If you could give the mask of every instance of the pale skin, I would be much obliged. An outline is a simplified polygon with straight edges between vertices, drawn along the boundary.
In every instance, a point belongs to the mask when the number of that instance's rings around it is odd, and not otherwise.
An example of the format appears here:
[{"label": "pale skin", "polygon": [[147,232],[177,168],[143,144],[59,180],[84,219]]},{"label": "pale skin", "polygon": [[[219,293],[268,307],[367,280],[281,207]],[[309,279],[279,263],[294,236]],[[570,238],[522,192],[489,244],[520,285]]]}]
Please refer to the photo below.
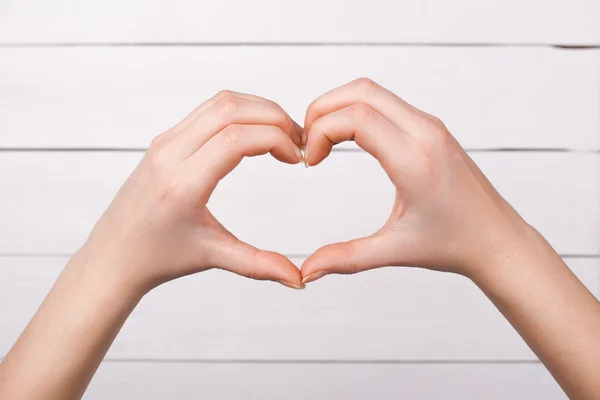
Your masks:
[{"label": "pale skin", "polygon": [[[80,399],[104,355],[130,313],[145,294],[166,281],[212,268],[220,268],[255,279],[274,281],[296,289],[329,274],[349,274],[386,266],[414,266],[461,274],[474,281],[507,318],[572,399],[600,399],[600,303],[572,273],[544,238],[523,220],[497,192],[439,120],[407,104],[401,98],[367,79],[359,79],[319,97],[307,110],[304,128],[300,128],[277,104],[251,95],[223,92],[201,105],[184,121],[155,139],[141,162],[93,230],[85,245],[72,257],[46,299],[0,367],[0,399]],[[219,224],[205,206],[217,183],[245,157],[269,153],[285,163],[300,163],[299,147],[306,147],[305,164],[315,166],[328,156],[334,144],[351,139],[378,160],[397,190],[395,204],[387,223],[372,236],[322,247],[306,260],[300,271],[283,255],[258,249],[241,242]]]}]

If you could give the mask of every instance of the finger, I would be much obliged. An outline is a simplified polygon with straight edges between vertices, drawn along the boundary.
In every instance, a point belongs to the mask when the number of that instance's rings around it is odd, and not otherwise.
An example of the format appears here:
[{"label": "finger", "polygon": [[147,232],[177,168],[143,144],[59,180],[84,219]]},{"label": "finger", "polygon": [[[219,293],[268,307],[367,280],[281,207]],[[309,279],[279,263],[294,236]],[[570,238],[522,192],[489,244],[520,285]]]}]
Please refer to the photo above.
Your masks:
[{"label": "finger", "polygon": [[235,96],[226,96],[216,101],[199,115],[183,130],[173,137],[169,145],[176,155],[185,159],[193,154],[213,137],[229,125],[236,124],[273,125],[278,127],[285,132],[299,148],[302,142],[301,134],[288,115],[278,106],[273,103],[252,100]]},{"label": "finger", "polygon": [[383,116],[369,106],[363,103],[356,103],[345,108],[335,111],[320,118],[313,123],[309,132],[304,159],[307,166],[316,165],[328,156],[334,144],[349,140],[354,140],[362,148],[377,158],[385,170],[390,174],[393,167],[407,163],[411,158],[412,139]]},{"label": "finger", "polygon": [[293,125],[296,134],[291,137],[294,142],[298,147],[302,148],[305,141],[305,133],[303,128],[287,114],[283,108],[277,103],[271,100],[258,96],[250,94],[236,92],[230,91],[224,91],[236,96],[250,100],[254,100],[260,102],[262,102],[276,108],[287,115],[290,119]]},{"label": "finger", "polygon": [[426,114],[412,106],[393,93],[367,78],[361,78],[333,90],[321,96],[311,103],[306,114],[304,127],[308,131],[310,131],[312,124],[318,119],[325,115],[349,106],[355,103],[363,103],[367,104],[394,124],[409,134],[419,130],[415,128],[419,126],[421,115]]},{"label": "finger", "polygon": [[386,256],[389,252],[385,236],[381,235],[375,235],[358,239],[350,241],[332,244],[322,247],[305,260],[301,268],[302,278],[302,283],[309,283],[329,274],[352,274],[379,267],[387,266],[391,265],[391,257]]},{"label": "finger", "polygon": [[184,162],[182,168],[183,179],[187,179],[190,186],[201,192],[211,192],[218,182],[238,165],[244,157],[250,157],[270,153],[278,160],[287,163],[296,164],[302,161],[302,155],[299,149],[281,128],[274,126],[250,125],[230,125],[213,137],[201,148]]},{"label": "finger", "polygon": [[241,95],[232,91],[224,90],[219,92],[211,98],[205,101],[198,106],[188,115],[182,120],[178,123],[160,135],[155,139],[155,143],[159,141],[164,142],[170,141],[173,137],[186,128],[195,119],[204,111],[218,100],[224,97],[229,96]]},{"label": "finger", "polygon": [[205,101],[198,106],[188,115],[184,119],[174,126],[163,133],[161,136],[171,136],[185,129],[192,121],[220,99],[227,97],[237,97],[260,102],[278,105],[272,101],[259,96],[237,92],[229,90],[221,90],[216,95]]},{"label": "finger", "polygon": [[211,267],[223,269],[252,279],[261,280],[268,280],[278,282],[285,286],[297,289],[303,289],[304,285],[301,281],[301,275],[299,269],[286,257],[278,253],[260,250],[233,237],[218,241],[213,245],[214,247],[211,251]]}]

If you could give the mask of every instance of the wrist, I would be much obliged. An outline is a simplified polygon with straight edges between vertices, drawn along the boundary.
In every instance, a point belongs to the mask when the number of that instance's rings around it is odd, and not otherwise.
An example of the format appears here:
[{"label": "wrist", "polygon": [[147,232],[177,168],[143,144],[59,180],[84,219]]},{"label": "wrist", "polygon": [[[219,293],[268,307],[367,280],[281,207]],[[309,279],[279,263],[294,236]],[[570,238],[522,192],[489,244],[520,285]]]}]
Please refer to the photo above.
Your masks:
[{"label": "wrist", "polygon": [[520,219],[517,223],[499,228],[491,232],[484,243],[478,247],[481,251],[477,252],[469,264],[467,271],[464,275],[478,284],[487,280],[491,277],[500,274],[512,273],[511,271],[527,263],[524,261],[538,253],[555,253],[550,246],[540,234],[532,227],[524,221]]},{"label": "wrist", "polygon": [[121,303],[126,303],[137,304],[145,294],[149,292],[151,288],[139,279],[132,275],[126,264],[115,255],[108,252],[98,251],[87,243],[75,253],[65,268],[65,272],[72,273],[81,284],[101,295],[110,297]]}]

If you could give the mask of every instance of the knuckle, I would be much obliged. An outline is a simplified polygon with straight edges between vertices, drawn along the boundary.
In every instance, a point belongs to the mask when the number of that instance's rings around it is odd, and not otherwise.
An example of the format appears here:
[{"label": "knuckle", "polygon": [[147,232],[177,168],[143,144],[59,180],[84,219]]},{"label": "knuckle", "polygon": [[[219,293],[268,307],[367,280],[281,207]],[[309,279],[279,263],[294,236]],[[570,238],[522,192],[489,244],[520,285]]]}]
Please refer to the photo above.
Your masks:
[{"label": "knuckle", "polygon": [[249,254],[249,259],[253,261],[245,272],[246,272],[246,276],[251,279],[257,280],[261,280],[263,278],[262,277],[259,270],[259,262],[258,258],[259,252],[257,249],[253,249],[250,255]]},{"label": "knuckle", "polygon": [[350,274],[356,274],[358,271],[358,266],[356,260],[356,247],[355,242],[349,241],[344,247],[344,256],[347,261],[347,269]]},{"label": "knuckle", "polygon": [[283,108],[279,105],[275,103],[272,103],[272,109],[274,112],[272,117],[273,118],[269,120],[271,125],[280,129],[285,132],[294,132],[295,128],[291,118]]},{"label": "knuckle", "polygon": [[237,147],[242,137],[243,133],[243,125],[233,124],[225,128],[222,133],[223,135],[223,146],[228,149],[232,149]]},{"label": "knuckle", "polygon": [[379,87],[377,83],[371,79],[366,77],[362,77],[357,79],[353,82],[353,83],[359,91],[367,92],[374,89],[374,88]]},{"label": "knuckle", "polygon": [[166,150],[164,143],[164,140],[155,138],[150,146],[146,152],[144,158],[149,165],[152,171],[156,171],[161,169],[165,163],[167,157]]},{"label": "knuckle", "polygon": [[282,110],[278,112],[273,125],[279,127],[285,131],[286,130],[290,132],[293,132],[294,128],[294,126],[290,117]]},{"label": "knuckle", "polygon": [[166,135],[167,134],[163,133],[153,138],[149,147],[149,150],[154,150],[161,149],[164,147],[166,139]]},{"label": "knuckle", "polygon": [[216,100],[223,99],[221,98],[231,97],[235,96],[235,93],[233,91],[229,90],[220,90],[213,98]]},{"label": "knuckle", "polygon": [[313,100],[312,100],[308,106],[307,109],[306,113],[308,114],[309,113],[316,110],[319,106],[321,101],[321,97],[318,98]]},{"label": "knuckle", "polygon": [[272,115],[272,125],[285,125],[289,123],[291,124],[291,121],[286,112],[278,105],[270,105],[270,107],[265,107],[265,111]]},{"label": "knuckle", "polygon": [[375,113],[374,109],[368,105],[364,103],[357,103],[352,106],[352,111],[354,116],[357,120],[361,120],[364,121],[372,119]]},{"label": "knuckle", "polygon": [[217,112],[221,117],[226,119],[231,118],[236,115],[239,109],[240,105],[240,101],[237,97],[231,96],[227,96],[218,100],[216,104],[215,104]]},{"label": "knuckle", "polygon": [[264,98],[261,98],[265,103],[273,107],[282,112],[285,112],[283,108],[283,107],[276,102],[272,100]]},{"label": "knuckle", "polygon": [[319,110],[320,106],[319,99],[312,101],[307,108],[306,113],[306,120],[309,121],[313,121],[317,118],[319,114]]},{"label": "knuckle", "polygon": [[321,119],[318,119],[314,121],[310,127],[310,131],[306,133],[311,137],[324,135],[327,131],[327,122]]},{"label": "knuckle", "polygon": [[443,132],[447,130],[446,126],[445,125],[442,120],[437,117],[432,115],[428,115],[428,119],[431,126],[432,130],[437,131]]},{"label": "knuckle", "polygon": [[424,142],[430,147],[441,149],[451,146],[451,135],[443,122],[438,118],[428,114],[426,114],[420,118],[420,128],[424,135]]},{"label": "knuckle", "polygon": [[257,280],[258,278],[257,268],[256,266],[255,266],[250,267],[246,272],[246,274],[247,278]]}]

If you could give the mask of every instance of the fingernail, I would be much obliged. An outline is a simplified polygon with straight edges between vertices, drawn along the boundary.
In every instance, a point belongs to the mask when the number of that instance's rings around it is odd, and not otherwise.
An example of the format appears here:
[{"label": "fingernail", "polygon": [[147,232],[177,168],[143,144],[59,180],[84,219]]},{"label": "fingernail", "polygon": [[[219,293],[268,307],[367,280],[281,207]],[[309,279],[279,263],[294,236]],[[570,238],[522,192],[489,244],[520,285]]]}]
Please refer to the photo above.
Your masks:
[{"label": "fingernail", "polygon": [[323,277],[327,274],[325,271],[318,271],[307,276],[302,279],[302,284],[306,284],[307,283],[312,282],[319,279]]},{"label": "fingernail", "polygon": [[284,281],[279,281],[277,282],[287,287],[299,290],[301,290],[305,288],[303,281],[300,285]]},{"label": "fingernail", "polygon": [[297,147],[294,148],[294,149],[299,162],[302,162],[304,158],[301,150]]},{"label": "fingernail", "polygon": [[308,148],[306,148],[304,154],[304,162],[305,168],[308,168],[309,167],[308,160]]}]

